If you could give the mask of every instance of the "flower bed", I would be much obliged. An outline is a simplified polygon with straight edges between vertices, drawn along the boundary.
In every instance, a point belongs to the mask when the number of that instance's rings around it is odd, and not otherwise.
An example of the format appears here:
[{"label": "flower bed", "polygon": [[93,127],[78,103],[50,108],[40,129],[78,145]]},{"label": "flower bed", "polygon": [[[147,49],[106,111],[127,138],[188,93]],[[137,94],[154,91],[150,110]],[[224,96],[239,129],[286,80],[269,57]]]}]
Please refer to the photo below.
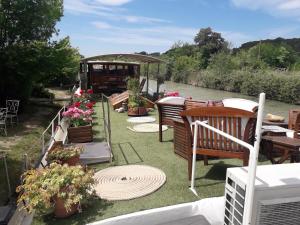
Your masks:
[{"label": "flower bed", "polygon": [[70,123],[70,127],[68,129],[68,138],[69,142],[74,143],[93,142],[92,123],[92,115],[94,112],[93,108],[96,102],[91,101],[91,94],[94,92],[90,89],[86,92],[80,91],[79,94],[74,94],[74,103],[68,107],[68,109],[63,114],[64,117],[69,119]]}]

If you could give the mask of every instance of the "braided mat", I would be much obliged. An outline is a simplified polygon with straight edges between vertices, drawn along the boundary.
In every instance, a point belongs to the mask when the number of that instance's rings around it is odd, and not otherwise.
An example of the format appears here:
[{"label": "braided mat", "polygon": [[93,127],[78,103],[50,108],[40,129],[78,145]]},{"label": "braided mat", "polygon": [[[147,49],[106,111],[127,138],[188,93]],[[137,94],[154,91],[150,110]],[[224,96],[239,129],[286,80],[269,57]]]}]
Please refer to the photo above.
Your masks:
[{"label": "braided mat", "polygon": [[100,171],[95,174],[94,178],[98,181],[95,187],[96,194],[102,199],[111,200],[127,200],[136,198],[144,196],[154,192],[162,186],[166,181],[166,176],[164,172],[156,168],[148,166],[140,165],[130,165],[126,166],[119,166],[107,168]]},{"label": "braided mat", "polygon": [[[134,132],[143,133],[152,133],[159,132],[159,124],[149,123],[145,123],[143,124],[139,124],[135,125],[131,128],[132,127],[126,127],[130,130]],[[162,127],[162,131],[164,131],[168,130],[168,127],[164,125]]]},{"label": "braided mat", "polygon": [[157,120],[153,117],[149,116],[146,116],[142,117],[132,117],[127,119],[127,122],[134,123],[151,123],[156,121]]}]

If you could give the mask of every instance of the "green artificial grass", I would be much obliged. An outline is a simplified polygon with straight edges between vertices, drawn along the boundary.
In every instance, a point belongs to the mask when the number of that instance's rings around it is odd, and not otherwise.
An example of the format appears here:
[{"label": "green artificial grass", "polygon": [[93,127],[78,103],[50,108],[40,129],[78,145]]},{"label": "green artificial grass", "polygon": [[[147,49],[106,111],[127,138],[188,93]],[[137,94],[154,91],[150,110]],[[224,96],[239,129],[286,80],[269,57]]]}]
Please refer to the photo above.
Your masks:
[{"label": "green artificial grass", "polygon": [[[112,166],[121,165],[140,164],[149,165],[160,169],[165,172],[167,179],[166,183],[157,191],[147,196],[132,200],[120,201],[113,201],[111,202],[98,199],[94,199],[84,208],[82,213],[77,214],[66,219],[56,219],[51,215],[40,217],[36,217],[33,223],[35,225],[60,225],[64,224],[73,225],[79,225],[133,212],[176,204],[194,201],[204,198],[210,197],[221,196],[224,194],[224,184],[227,168],[242,165],[242,160],[231,159],[209,160],[209,166],[204,166],[202,161],[198,161],[196,175],[196,187],[199,197],[195,197],[189,189],[189,182],[187,174],[187,161],[173,153],[173,130],[170,129],[163,133],[163,143],[158,142],[158,133],[134,133],[126,128],[133,125],[125,121],[128,117],[126,113],[121,114],[111,110],[112,138],[114,159],[112,164],[106,163],[92,166],[97,170]],[[94,126],[94,133],[95,141],[99,141],[103,140],[102,107],[97,103],[96,110],[97,114]],[[152,116],[158,117],[156,111],[149,114]]]}]

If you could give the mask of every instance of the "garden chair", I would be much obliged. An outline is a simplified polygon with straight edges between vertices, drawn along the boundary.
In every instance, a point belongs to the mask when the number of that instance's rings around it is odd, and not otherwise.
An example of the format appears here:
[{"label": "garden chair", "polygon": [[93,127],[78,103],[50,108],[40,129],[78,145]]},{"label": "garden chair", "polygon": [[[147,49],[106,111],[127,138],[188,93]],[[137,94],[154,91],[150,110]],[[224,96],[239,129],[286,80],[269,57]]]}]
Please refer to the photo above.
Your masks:
[{"label": "garden chair", "polygon": [[293,110],[289,110],[288,128],[289,129],[294,130],[295,132],[294,137],[296,138],[300,138],[300,109],[291,109]]},{"label": "garden chair", "polygon": [[[202,107],[192,108],[181,112],[182,119],[184,120],[185,125],[188,135],[187,143],[190,149],[187,154],[189,179],[191,179],[193,138],[193,121],[199,120],[202,121],[207,121],[208,124],[217,128],[233,136],[243,140],[249,143],[253,143],[254,139],[255,126],[256,122],[256,113],[251,110],[249,111],[242,109],[233,108],[227,107],[213,106],[211,107]],[[235,158],[242,159],[244,167],[248,165],[249,154],[248,150],[217,134],[203,127],[199,127],[198,138],[198,144],[196,153],[203,156],[204,160],[204,165],[208,165],[207,156],[229,158]]]},{"label": "garden chair", "polygon": [[[18,123],[18,116],[19,102],[21,101],[17,100],[6,100],[6,107],[8,110],[7,114],[7,118],[10,119],[10,124],[12,125],[14,123]],[[15,122],[13,122],[13,120],[15,117]]]},{"label": "garden chair", "polygon": [[214,101],[208,100],[210,101],[200,100],[194,100],[186,99],[182,97],[166,97],[157,101],[156,104],[158,109],[159,117],[159,141],[162,142],[162,125],[174,126],[174,120],[182,120],[180,113],[184,110],[197,107],[210,106],[223,106],[223,105],[222,101]]},{"label": "garden chair", "polygon": [[5,135],[6,136],[7,136],[6,123],[8,109],[6,108],[0,108],[0,130],[3,130]]}]

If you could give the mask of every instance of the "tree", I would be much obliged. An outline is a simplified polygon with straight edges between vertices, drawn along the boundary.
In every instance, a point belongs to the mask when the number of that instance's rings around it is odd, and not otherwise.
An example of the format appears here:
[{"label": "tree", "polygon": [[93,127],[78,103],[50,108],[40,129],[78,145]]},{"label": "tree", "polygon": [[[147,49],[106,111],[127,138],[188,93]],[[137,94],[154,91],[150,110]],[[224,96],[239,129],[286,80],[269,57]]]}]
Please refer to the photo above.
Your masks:
[{"label": "tree", "polygon": [[293,64],[296,62],[296,54],[295,52],[290,46],[282,44],[260,43],[255,46],[249,49],[249,53],[252,57],[262,61],[268,65],[269,67],[278,68],[288,68]]},{"label": "tree", "polygon": [[13,44],[20,43],[28,43],[32,41],[48,41],[52,34],[58,32],[55,28],[56,23],[58,22],[63,14],[63,0],[41,0],[37,1],[33,0],[1,0],[0,5],[0,48],[3,48]]},{"label": "tree", "polygon": [[78,49],[72,47],[70,43],[70,39],[71,38],[67,37],[57,41],[50,44],[47,49],[48,52],[47,57],[47,64],[46,69],[44,72],[44,76],[39,79],[38,81],[46,85],[59,85],[73,82],[78,71],[80,56]]},{"label": "tree", "polygon": [[207,28],[202,28],[196,35],[194,39],[195,43],[197,44],[200,49],[201,55],[202,60],[203,58],[204,63],[202,63],[205,69],[208,65],[210,57],[214,54],[217,53],[222,50],[224,51],[228,49],[228,44],[225,40],[221,35],[220,33],[215,32],[209,27]]},{"label": "tree", "polygon": [[48,60],[49,46],[49,41],[53,33],[57,33],[55,26],[63,14],[63,1],[61,0],[10,0],[0,0],[0,7],[0,72],[1,76],[0,89],[0,99],[4,101],[9,98],[20,99],[24,104],[31,93],[33,83],[46,75],[49,64]]}]

